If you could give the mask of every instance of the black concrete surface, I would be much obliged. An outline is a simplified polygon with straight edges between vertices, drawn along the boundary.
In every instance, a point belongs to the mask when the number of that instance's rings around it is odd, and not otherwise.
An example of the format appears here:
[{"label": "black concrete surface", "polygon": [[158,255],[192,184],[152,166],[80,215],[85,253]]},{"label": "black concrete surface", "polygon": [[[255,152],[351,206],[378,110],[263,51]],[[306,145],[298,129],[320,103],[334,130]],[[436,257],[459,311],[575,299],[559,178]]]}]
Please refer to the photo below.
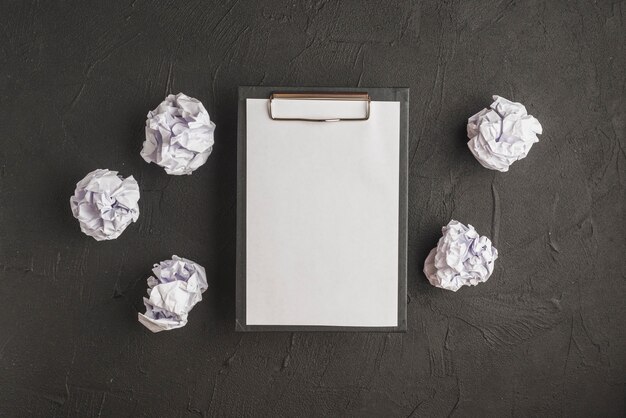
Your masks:
[{"label": "black concrete surface", "polygon": [[[160,1],[1,1],[0,6],[0,417],[405,416],[623,416],[625,408],[626,312],[624,185],[626,181],[625,104],[625,3],[608,1]],[[236,99],[237,85],[410,86],[409,282],[408,329],[406,334],[290,333],[234,333],[235,261]],[[207,164],[189,177],[172,177],[139,157],[146,113],[168,94],[182,91],[203,101],[217,124],[215,149]],[[523,103],[543,124],[544,134],[525,160],[515,163],[507,174],[482,169],[467,149],[464,130],[467,117],[489,104],[494,93]],[[141,186],[141,217],[117,241],[97,242],[81,234],[68,206],[76,182],[95,168],[110,168],[135,177]],[[151,264],[174,254],[190,258],[206,266],[211,286],[184,329],[153,335],[136,321]],[[421,271],[426,255],[451,217],[471,225],[492,238],[500,253],[494,275],[486,284],[452,293],[430,287]]]}]

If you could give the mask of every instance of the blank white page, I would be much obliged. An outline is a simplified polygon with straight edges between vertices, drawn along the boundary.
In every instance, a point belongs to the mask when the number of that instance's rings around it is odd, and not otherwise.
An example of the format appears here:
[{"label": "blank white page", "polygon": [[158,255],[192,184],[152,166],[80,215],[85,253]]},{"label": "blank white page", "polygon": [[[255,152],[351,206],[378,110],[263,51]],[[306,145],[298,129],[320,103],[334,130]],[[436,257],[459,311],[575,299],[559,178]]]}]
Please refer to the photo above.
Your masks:
[{"label": "blank white page", "polygon": [[[330,122],[274,121],[268,116],[268,99],[247,99],[246,150],[246,324],[251,325],[389,327],[398,325],[398,261],[400,102],[372,101],[369,121]],[[307,102],[293,100],[292,112]],[[328,102],[330,108],[339,102]]]}]

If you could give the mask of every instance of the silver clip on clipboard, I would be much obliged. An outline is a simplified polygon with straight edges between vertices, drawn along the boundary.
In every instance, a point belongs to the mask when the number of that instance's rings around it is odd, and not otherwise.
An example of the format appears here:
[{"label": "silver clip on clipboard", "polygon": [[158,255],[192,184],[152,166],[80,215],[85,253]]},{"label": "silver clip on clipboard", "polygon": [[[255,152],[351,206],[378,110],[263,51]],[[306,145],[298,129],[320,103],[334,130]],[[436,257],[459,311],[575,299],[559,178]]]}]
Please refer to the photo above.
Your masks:
[{"label": "silver clip on clipboard", "polygon": [[[365,121],[370,118],[371,106],[371,98],[367,92],[278,92],[273,93],[269,96],[268,105],[269,115],[272,120],[295,121],[327,122],[350,121]],[[304,109],[305,114],[311,112],[315,113],[320,116],[308,117],[300,116],[294,113],[294,107],[290,106],[295,101],[307,101],[308,109]],[[337,109],[332,109],[328,104],[335,104],[339,103],[344,104]],[[324,116],[325,113],[333,117]]]}]

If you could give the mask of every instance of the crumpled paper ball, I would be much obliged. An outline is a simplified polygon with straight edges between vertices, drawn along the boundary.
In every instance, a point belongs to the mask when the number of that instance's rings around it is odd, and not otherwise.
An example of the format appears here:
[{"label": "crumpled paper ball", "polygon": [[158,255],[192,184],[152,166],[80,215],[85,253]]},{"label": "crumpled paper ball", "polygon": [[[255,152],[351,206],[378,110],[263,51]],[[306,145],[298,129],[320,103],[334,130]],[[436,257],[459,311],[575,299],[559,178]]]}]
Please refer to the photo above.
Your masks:
[{"label": "crumpled paper ball", "polygon": [[474,286],[487,280],[493,272],[494,263],[498,256],[497,250],[487,237],[479,235],[472,225],[467,226],[452,219],[442,230],[443,237],[439,239],[438,246],[431,251],[425,261],[424,272],[429,281],[433,286],[449,290],[456,291],[463,286]]},{"label": "crumpled paper ball", "polygon": [[146,314],[138,313],[138,321],[151,331],[155,333],[166,330],[176,329],[186,325],[188,320],[188,314],[195,305],[202,300],[202,293],[207,290],[208,286],[205,270],[202,266],[190,260],[173,255],[171,260],[166,260],[154,265],[153,271],[154,275],[147,279],[148,289],[148,298],[143,299],[146,310]]},{"label": "crumpled paper ball", "polygon": [[117,239],[131,222],[136,222],[139,216],[138,200],[140,199],[139,187],[137,182],[131,175],[125,179],[116,172],[105,169],[98,169],[89,173],[77,184],[74,194],[70,199],[70,205],[74,217],[79,220],[81,231],[99,241]]},{"label": "crumpled paper ball", "polygon": [[467,134],[470,139],[468,146],[475,158],[486,168],[506,172],[512,163],[526,157],[533,144],[539,141],[537,134],[542,134],[542,127],[538,120],[531,115],[528,115],[526,109],[522,104],[513,102],[494,94],[494,100],[489,109],[484,109],[468,119]]},{"label": "crumpled paper ball", "polygon": [[145,133],[146,137],[140,154],[147,163],[153,162],[164,168],[168,175],[188,175],[205,163],[211,153],[214,142],[214,136],[215,124],[211,121],[208,113],[202,103],[196,99],[181,93],[175,95],[170,95],[155,109],[149,112],[147,116]]}]

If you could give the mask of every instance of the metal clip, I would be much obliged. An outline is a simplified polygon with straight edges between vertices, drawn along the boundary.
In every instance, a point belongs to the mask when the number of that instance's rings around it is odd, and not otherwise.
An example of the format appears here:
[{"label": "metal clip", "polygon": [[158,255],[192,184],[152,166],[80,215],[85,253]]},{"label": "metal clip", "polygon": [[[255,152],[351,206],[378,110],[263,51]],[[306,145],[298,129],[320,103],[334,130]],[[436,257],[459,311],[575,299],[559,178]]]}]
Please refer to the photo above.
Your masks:
[{"label": "metal clip", "polygon": [[[371,106],[371,98],[367,92],[327,92],[321,93],[285,92],[283,93],[272,93],[269,97],[269,115],[272,120],[281,121],[285,120],[302,121],[326,122],[349,121],[364,121],[369,119]],[[313,118],[275,117],[272,105],[275,99],[278,100],[317,100],[340,101],[363,101],[367,103],[364,117],[350,118],[322,118],[324,119]]]}]

